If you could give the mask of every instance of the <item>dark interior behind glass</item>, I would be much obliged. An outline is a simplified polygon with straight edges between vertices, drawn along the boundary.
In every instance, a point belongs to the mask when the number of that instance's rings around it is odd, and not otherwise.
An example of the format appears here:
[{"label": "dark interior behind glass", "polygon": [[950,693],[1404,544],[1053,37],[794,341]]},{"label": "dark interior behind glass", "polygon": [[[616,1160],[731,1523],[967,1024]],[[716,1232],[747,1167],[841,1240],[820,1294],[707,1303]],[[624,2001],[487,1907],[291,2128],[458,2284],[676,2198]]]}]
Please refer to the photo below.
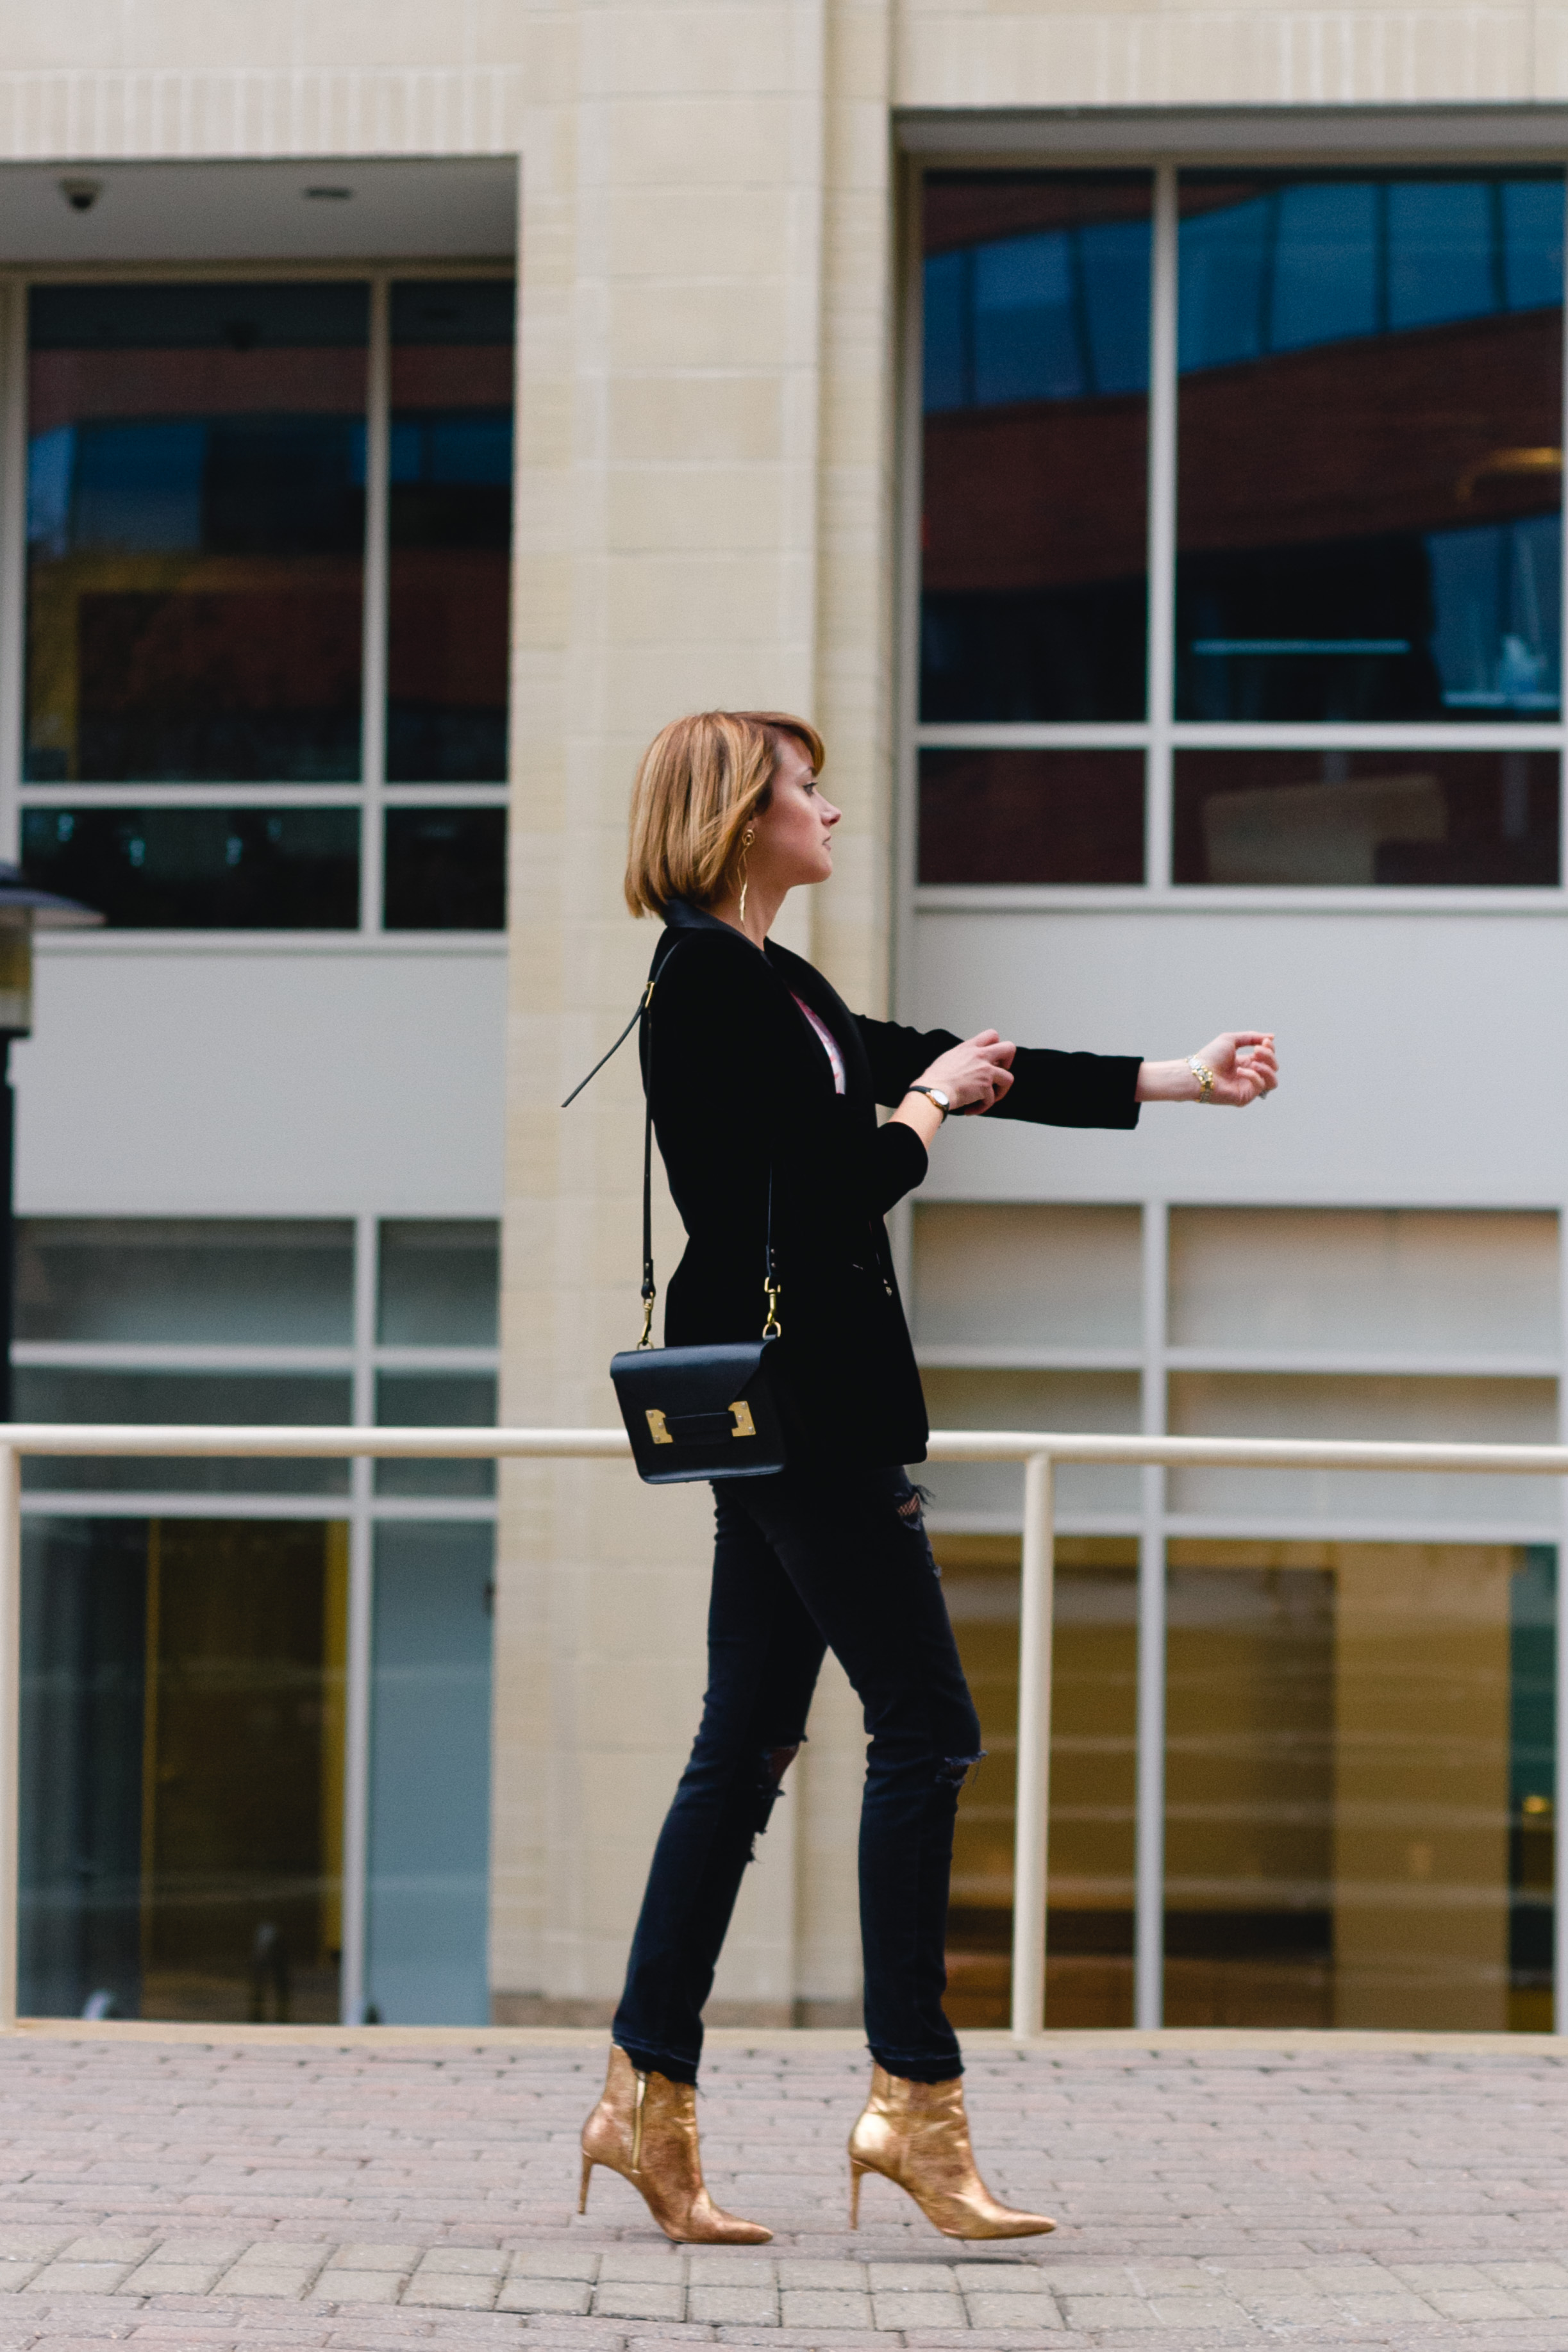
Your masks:
[{"label": "dark interior behind glass", "polygon": [[30,295],[26,778],[40,782],[342,782],[359,777],[368,289],[362,283],[196,283],[37,287]]},{"label": "dark interior behind glass", "polygon": [[928,721],[1109,720],[1144,715],[1147,425],[1151,177],[1146,173],[935,173],[926,179],[924,204],[924,394],[921,716]]},{"label": "dark interior behind glass", "polygon": [[392,390],[386,774],[393,782],[502,782],[506,774],[509,590],[511,493],[514,284],[508,279],[399,282],[391,291]]},{"label": "dark interior behind glass", "polygon": [[920,800],[919,879],[923,884],[994,883],[1139,884],[1144,873],[1144,758],[1141,750],[1022,750],[982,748],[925,749],[919,755]]}]

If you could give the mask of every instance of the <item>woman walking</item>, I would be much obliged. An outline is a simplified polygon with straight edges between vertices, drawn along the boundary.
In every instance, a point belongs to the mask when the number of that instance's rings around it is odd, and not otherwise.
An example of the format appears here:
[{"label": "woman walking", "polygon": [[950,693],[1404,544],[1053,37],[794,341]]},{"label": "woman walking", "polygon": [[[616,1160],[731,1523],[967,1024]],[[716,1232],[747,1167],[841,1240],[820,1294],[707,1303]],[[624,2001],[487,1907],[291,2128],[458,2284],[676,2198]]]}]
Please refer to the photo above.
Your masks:
[{"label": "woman walking", "polygon": [[629,2178],[676,2242],[764,2242],[771,2231],[716,2209],[702,2184],[694,2105],[704,2007],[743,1872],[800,1744],[824,1653],[831,1647],[861,1700],[869,1743],[859,1840],[860,1916],[871,2096],[850,2138],[852,2227],[863,2173],[878,2171],[906,2189],[939,2231],[964,2240],[1039,2234],[1054,2224],[994,2200],[976,2172],[963,2109],[960,2047],[943,2011],[945,1926],[956,1799],[980,1752],[980,1735],[907,1465],[923,1460],[929,1426],[883,1219],[925,1177],[929,1151],[950,1114],[986,1114],[1059,1126],[1132,1129],[1142,1102],[1192,1100],[1246,1107],[1277,1084],[1272,1037],[1231,1032],[1189,1059],[1163,1062],[1016,1048],[990,1029],[965,1040],[853,1015],[818,971],[767,937],[789,890],[827,879],[839,814],[817,786],[824,748],[814,728],[785,713],[709,712],[668,725],[645,754],[634,790],[626,896],[633,912],[663,918],[643,1039],[657,1138],[689,1244],[667,1293],[667,1345],[755,1339],[765,1307],[762,1279],[770,1197],[788,1461],[775,1475],[715,1482],[716,1538],[702,1723],[656,1848],[614,2031],[608,2082],[583,2132],[583,2202],[595,2162]]}]

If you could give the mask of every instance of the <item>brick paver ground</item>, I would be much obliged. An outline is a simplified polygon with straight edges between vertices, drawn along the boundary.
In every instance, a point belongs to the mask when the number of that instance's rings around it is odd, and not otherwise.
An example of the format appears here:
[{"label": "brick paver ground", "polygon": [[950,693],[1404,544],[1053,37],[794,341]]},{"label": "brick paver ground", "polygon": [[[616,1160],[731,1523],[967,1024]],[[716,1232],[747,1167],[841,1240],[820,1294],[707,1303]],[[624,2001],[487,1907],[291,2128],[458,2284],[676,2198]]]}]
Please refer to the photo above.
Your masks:
[{"label": "brick paver ground", "polygon": [[587,2218],[575,2217],[576,2134],[603,2074],[598,2037],[163,2040],[26,2034],[0,2042],[0,2352],[23,2347],[321,2347],[391,2352],[420,2345],[625,2352],[684,2342],[802,2347],[1054,2347],[1054,2352],[1215,2352],[1215,2347],[1568,2348],[1568,2042],[1400,2042],[1378,2037],[1059,2037],[1021,2050],[999,2036],[969,2036],[970,2105],[985,2168],[998,2190],[1058,2214],[1057,2236],[996,2248],[953,2246],[884,2183],[868,2182],[859,2235],[847,2233],[843,2143],[865,2085],[865,2058],[849,2036],[719,2037],[706,2070],[702,2114],[709,2180],[721,2200],[775,2228],[772,2247],[731,2252],[669,2248],[626,2185],[598,2171]]}]

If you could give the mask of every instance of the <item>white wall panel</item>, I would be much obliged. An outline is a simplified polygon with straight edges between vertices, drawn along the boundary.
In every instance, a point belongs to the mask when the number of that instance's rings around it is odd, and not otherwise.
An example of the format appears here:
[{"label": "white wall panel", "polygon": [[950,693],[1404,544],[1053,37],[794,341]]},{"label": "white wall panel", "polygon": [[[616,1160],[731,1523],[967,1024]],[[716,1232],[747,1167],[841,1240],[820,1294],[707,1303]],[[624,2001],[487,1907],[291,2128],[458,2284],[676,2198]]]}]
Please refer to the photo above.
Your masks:
[{"label": "white wall panel", "polygon": [[35,1034],[13,1057],[19,1097],[18,1202],[25,1213],[260,1215],[352,1213],[497,1215],[500,1206],[505,962],[500,945],[437,950],[407,945],[205,947],[91,942],[39,945]]},{"label": "white wall panel", "polygon": [[912,1320],[917,1343],[1141,1347],[1142,1336],[1142,1265],[1139,1213],[1127,1208],[976,1206],[958,1203],[917,1203],[914,1223]]},{"label": "white wall panel", "polygon": [[923,909],[915,919],[909,1018],[972,1032],[991,1024],[1022,1042],[1165,1057],[1194,1052],[1224,1026],[1271,1028],[1279,1032],[1282,1083],[1279,1095],[1245,1113],[1155,1106],[1133,1135],[954,1123],[936,1143],[925,1198],[1125,1200],[1144,1192],[1186,1201],[1542,1207],[1561,1198],[1568,1171],[1568,1090],[1558,1081],[1568,1046],[1568,918],[1556,912],[1217,910],[1213,906],[1103,911]]},{"label": "white wall panel", "polygon": [[1426,1355],[1537,1355],[1554,1359],[1561,1344],[1556,1218],[1552,1214],[1189,1208],[1173,1211],[1170,1227],[1170,1340],[1177,1346]]}]

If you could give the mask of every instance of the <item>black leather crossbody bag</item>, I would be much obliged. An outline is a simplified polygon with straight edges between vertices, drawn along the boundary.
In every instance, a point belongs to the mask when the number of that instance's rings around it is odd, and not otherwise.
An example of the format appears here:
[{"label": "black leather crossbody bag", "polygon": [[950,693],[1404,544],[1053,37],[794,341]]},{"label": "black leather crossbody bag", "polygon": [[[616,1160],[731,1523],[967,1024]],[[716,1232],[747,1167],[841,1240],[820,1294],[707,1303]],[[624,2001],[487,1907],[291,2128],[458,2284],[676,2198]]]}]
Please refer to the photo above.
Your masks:
[{"label": "black leather crossbody bag", "polygon": [[775,1344],[782,1336],[778,1312],[780,1291],[773,1244],[773,1175],[769,1172],[763,1285],[767,1308],[758,1340],[656,1349],[650,1334],[657,1291],[653,1257],[651,1206],[653,1031],[650,1012],[658,975],[647,985],[633,1021],[567,1100],[568,1105],[642,1022],[647,1042],[644,1066],[647,1091],[642,1189],[644,1330],[636,1349],[614,1355],[609,1369],[640,1477],[649,1484],[666,1484],[775,1474],[785,1465],[784,1434],[773,1383]]}]

